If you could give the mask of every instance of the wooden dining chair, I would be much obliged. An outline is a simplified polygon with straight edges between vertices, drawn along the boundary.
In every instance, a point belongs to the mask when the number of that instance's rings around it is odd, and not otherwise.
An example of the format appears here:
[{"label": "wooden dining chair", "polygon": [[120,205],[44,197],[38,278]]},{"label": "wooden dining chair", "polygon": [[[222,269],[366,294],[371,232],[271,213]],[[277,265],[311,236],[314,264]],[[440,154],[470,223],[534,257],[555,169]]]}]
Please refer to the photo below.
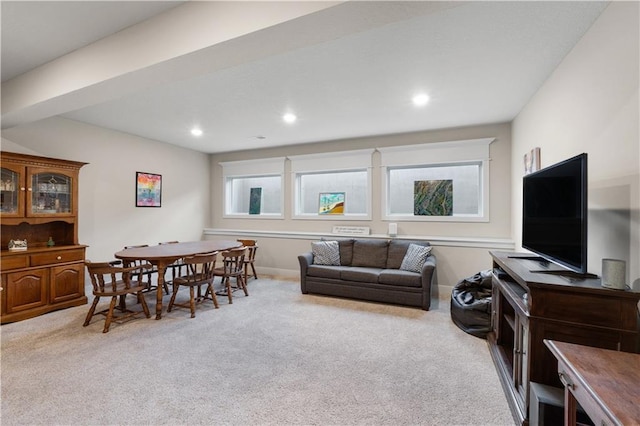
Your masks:
[{"label": "wooden dining chair", "polygon": [[[103,314],[106,318],[103,333],[108,333],[112,321],[120,322],[133,317],[141,313],[140,311],[127,310],[125,296],[129,294],[135,295],[142,307],[142,311],[148,319],[151,315],[142,293],[146,286],[144,280],[144,273],[152,268],[151,264],[128,267],[119,266],[113,262],[93,262],[86,260],[85,264],[92,283],[94,299],[83,325],[88,326],[94,315]],[[109,308],[97,312],[95,311],[101,297],[111,297]],[[115,310],[121,311],[121,315],[115,316]],[[119,299],[119,304],[115,305]]]},{"label": "wooden dining chair", "polygon": [[237,241],[241,242],[247,249],[246,255],[244,261],[244,276],[245,284],[247,283],[249,268],[251,269],[254,279],[258,279],[258,278],[254,264],[255,262],[255,256],[258,248],[256,240],[244,239],[238,239]]},{"label": "wooden dining chair", "polygon": [[[191,314],[191,318],[195,318],[195,310],[196,302],[202,302],[206,300],[212,300],[213,304],[216,309],[219,307],[215,291],[213,290],[214,270],[217,254],[217,252],[202,254],[197,254],[183,259],[186,274],[176,277],[173,281],[173,293],[167,311],[171,312],[174,306],[189,307]],[[190,297],[189,304],[183,303],[176,303],[176,297],[181,286],[189,287],[190,293]],[[204,285],[207,285],[204,295],[201,295],[200,287]],[[196,287],[198,290],[198,296],[196,297],[195,293]]]},{"label": "wooden dining chair", "polygon": [[[144,273],[144,281],[146,284],[145,292],[153,291],[157,289],[157,285],[153,285],[153,277],[155,273],[156,277],[156,283],[157,281],[157,275],[158,271],[156,267],[152,265],[152,268]],[[127,267],[139,266],[140,265],[146,263],[143,259],[138,259],[140,260],[128,261],[123,264]],[[124,249],[128,249],[146,247],[150,247],[146,244],[142,245],[135,245],[125,246]],[[163,287],[166,294],[170,294],[168,286],[166,282],[165,282]]]},{"label": "wooden dining chair", "polygon": [[[220,295],[227,295],[230,304],[234,303],[233,302],[232,294],[234,290],[244,290],[245,296],[249,296],[244,277],[244,260],[246,252],[246,247],[240,247],[233,249],[221,252],[222,262],[222,267],[214,269],[214,275],[222,277],[222,283],[225,289],[226,293],[217,293]],[[235,287],[231,287],[231,279],[234,278],[236,283]]]},{"label": "wooden dining chair", "polygon": [[[183,259],[179,259],[172,263],[173,264],[168,265],[165,271],[165,285],[172,284],[176,277],[182,275],[185,269],[185,265]],[[160,245],[171,244],[176,244],[180,241],[168,241],[164,242],[157,243]],[[171,280],[166,280],[166,273],[171,269]]]}]

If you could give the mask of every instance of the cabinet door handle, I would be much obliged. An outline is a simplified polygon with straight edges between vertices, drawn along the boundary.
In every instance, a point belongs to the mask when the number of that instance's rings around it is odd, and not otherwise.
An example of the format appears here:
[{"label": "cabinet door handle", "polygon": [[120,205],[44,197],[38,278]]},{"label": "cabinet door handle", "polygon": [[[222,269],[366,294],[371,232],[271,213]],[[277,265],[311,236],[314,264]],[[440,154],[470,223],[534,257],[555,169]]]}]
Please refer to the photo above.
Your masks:
[{"label": "cabinet door handle", "polygon": [[61,256],[57,256],[57,260],[61,260],[63,258]]},{"label": "cabinet door handle", "polygon": [[563,385],[568,388],[573,390],[575,387],[571,380],[565,375],[567,373],[561,372],[559,374],[559,378]]}]

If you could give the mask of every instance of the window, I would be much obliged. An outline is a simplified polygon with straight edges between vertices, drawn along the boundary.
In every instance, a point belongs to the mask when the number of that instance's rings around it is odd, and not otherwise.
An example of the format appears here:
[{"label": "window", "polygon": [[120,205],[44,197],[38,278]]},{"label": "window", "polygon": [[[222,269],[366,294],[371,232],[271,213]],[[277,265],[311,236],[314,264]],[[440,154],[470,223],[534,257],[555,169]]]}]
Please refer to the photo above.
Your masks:
[{"label": "window", "polygon": [[265,218],[283,218],[283,193],[284,157],[277,158],[219,163],[223,167],[224,197],[224,217]]},{"label": "window", "polygon": [[[374,150],[360,150],[354,151],[298,156],[290,157],[294,191],[293,208],[293,218],[297,219],[344,220],[367,220],[371,218],[370,208],[371,202],[371,156]],[[343,211],[338,214],[329,214],[321,213],[320,202],[321,195],[327,197],[334,195],[344,199]]]},{"label": "window", "polygon": [[380,148],[385,192],[383,199],[383,217],[388,220],[437,221],[488,221],[489,215],[488,207],[489,145],[494,139],[479,139],[475,140],[437,143],[388,148]]}]

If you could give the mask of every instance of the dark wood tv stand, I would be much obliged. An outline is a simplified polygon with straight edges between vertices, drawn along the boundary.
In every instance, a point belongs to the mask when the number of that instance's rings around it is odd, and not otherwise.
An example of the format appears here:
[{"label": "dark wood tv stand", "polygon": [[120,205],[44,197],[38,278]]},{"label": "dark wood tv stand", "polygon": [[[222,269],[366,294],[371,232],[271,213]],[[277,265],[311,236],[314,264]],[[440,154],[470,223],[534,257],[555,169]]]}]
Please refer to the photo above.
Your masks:
[{"label": "dark wood tv stand", "polygon": [[628,352],[640,353],[640,318],[638,314],[638,303],[640,296],[638,292],[607,289],[601,286],[600,279],[565,276],[535,272],[539,267],[539,263],[519,253],[492,251],[491,255],[493,259],[492,331],[488,336],[488,345],[502,385],[516,423],[528,425],[529,383],[533,382],[559,387],[563,387],[557,375],[557,361],[542,341],[547,339]]}]

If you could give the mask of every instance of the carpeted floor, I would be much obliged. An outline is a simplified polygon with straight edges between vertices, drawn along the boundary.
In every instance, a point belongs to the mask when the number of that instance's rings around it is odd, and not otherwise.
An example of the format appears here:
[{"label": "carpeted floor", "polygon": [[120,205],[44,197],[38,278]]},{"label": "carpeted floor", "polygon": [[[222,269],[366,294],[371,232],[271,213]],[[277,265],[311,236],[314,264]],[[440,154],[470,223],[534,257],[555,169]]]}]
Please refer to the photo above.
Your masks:
[{"label": "carpeted floor", "polygon": [[[1,425],[154,425],[158,424],[267,425],[507,425],[514,424],[484,340],[465,334],[451,323],[447,301],[442,301],[431,311],[302,294],[296,282],[262,279],[249,281],[250,297],[237,293],[232,306],[221,296],[219,310],[199,304],[194,320],[180,307],[159,320],[142,318],[122,324],[113,324],[109,333],[101,333],[104,322],[99,316],[87,327],[81,326],[89,305],[77,307],[1,327]],[[155,295],[147,295],[153,313]]]}]

